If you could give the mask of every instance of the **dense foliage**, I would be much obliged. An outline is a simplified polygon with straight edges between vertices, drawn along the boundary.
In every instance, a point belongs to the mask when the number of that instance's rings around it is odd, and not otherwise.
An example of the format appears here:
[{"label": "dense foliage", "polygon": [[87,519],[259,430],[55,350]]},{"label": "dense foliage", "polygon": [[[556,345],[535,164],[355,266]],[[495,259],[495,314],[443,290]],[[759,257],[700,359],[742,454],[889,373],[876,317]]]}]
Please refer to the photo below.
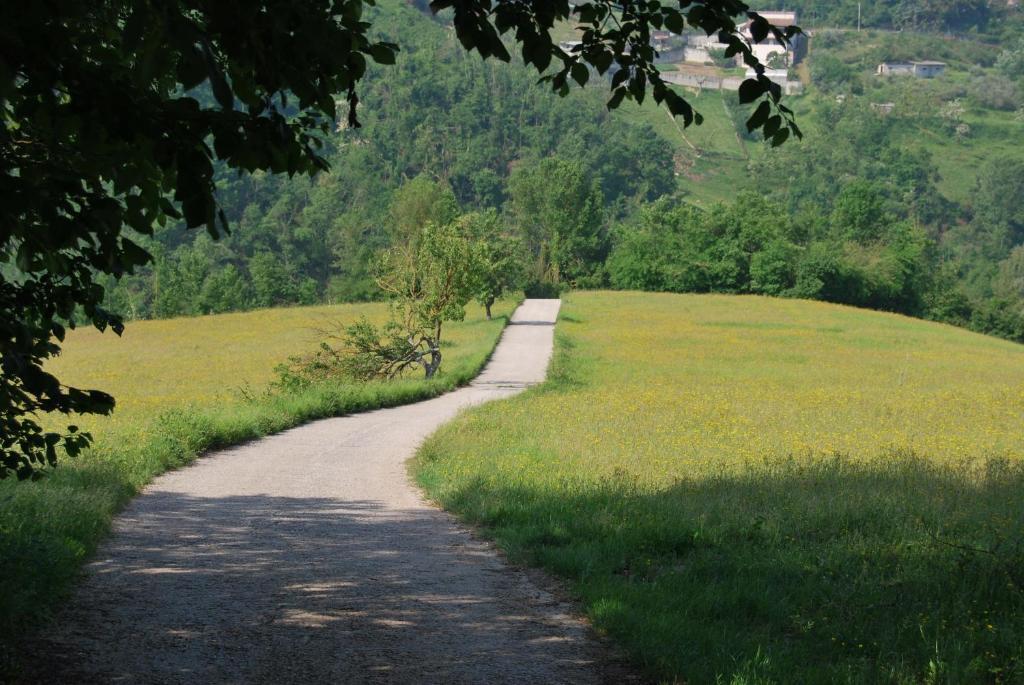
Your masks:
[{"label": "dense foliage", "polygon": [[816,111],[817,123],[833,132],[829,138],[814,137],[760,163],[757,172],[760,177],[785,180],[770,196],[749,192],[732,203],[703,211],[665,199],[649,205],[616,230],[616,244],[607,265],[611,284],[619,288],[687,292],[757,293],[817,299],[922,316],[1024,341],[1024,297],[1021,262],[1024,257],[1024,162],[996,156],[983,167],[969,206],[956,206],[936,191],[934,167],[928,155],[896,144],[902,122],[849,104],[825,104]]},{"label": "dense foliage", "polygon": [[[4,4],[0,17],[4,29],[0,59],[0,101],[5,125],[0,133],[0,262],[16,267],[0,276],[0,348],[3,370],[0,386],[0,475],[30,476],[42,465],[55,463],[58,446],[73,455],[90,439],[71,426],[65,433],[44,432],[32,418],[37,412],[110,412],[114,400],[105,393],[68,388],[41,368],[44,360],[58,353],[65,327],[82,320],[120,332],[121,321],[102,306],[104,292],[95,275],[121,276],[152,259],[139,240],[168,218],[183,218],[189,228],[204,225],[214,237],[227,226],[214,198],[212,157],[238,169],[310,174],[325,167],[317,133],[329,130],[335,114],[334,94],[347,92],[351,105],[357,101],[354,86],[365,70],[366,57],[393,62],[394,45],[370,42],[360,18],[363,2],[311,3],[281,16],[273,4],[240,8],[237,4],[182,1],[156,5],[142,2]],[[208,107],[183,92],[207,82],[215,102]]]},{"label": "dense foliage", "polygon": [[[600,88],[560,100],[567,78],[581,83],[604,76],[613,101],[643,98],[649,29],[677,24],[676,14],[647,15],[631,28],[584,32],[580,51],[556,54],[549,34],[524,32],[522,21],[550,27],[570,10],[557,3],[533,18],[497,2],[489,15],[475,14],[471,2],[437,18],[421,3],[385,7],[364,22],[356,3],[345,3],[336,28],[359,36],[347,61],[312,50],[293,52],[337,75],[334,81],[303,82],[300,66],[265,65],[264,57],[234,57],[248,45],[219,11],[181,23],[170,13],[171,50],[159,51],[155,9],[80,11],[81,46],[100,45],[104,20],[125,30],[110,37],[121,71],[91,73],[95,79],[112,78],[136,106],[130,116],[105,100],[91,114],[111,114],[87,133],[96,149],[79,145],[87,119],[60,131],[69,167],[92,177],[79,198],[53,203],[47,184],[60,181],[26,142],[44,135],[42,114],[85,116],[87,86],[56,83],[54,73],[17,67],[26,80],[8,93],[13,123],[5,132],[16,172],[9,184],[25,202],[7,203],[11,226],[47,226],[56,216],[72,227],[58,242],[11,234],[2,275],[11,308],[37,314],[5,317],[11,324],[4,359],[7,402],[18,407],[5,431],[4,458],[25,476],[62,446],[74,452],[89,440],[80,433],[44,434],[25,418],[33,411],[74,410],[110,411],[110,396],[65,388],[40,365],[57,351],[64,327],[84,320],[119,330],[122,318],[167,317],[292,304],[377,298],[368,264],[392,242],[392,196],[407,180],[425,175],[450,189],[453,212],[491,211],[497,232],[517,247],[503,255],[504,267],[533,293],[553,293],[565,285],[717,290],[820,298],[929,316],[1020,339],[1019,238],[1012,205],[1017,194],[992,190],[1015,179],[1015,159],[989,161],[974,199],[995,193],[996,203],[956,206],[937,191],[933,159],[905,141],[908,132],[923,124],[957,143],[983,132],[968,123],[970,108],[1013,111],[1023,105],[1020,37],[992,44],[911,33],[863,50],[850,34],[821,32],[809,69],[816,93],[895,101],[897,114],[887,119],[870,111],[863,100],[816,99],[810,119],[819,134],[797,150],[755,159],[742,186],[766,195],[712,211],[713,220],[675,205],[678,160],[651,118],[609,114]],[[989,41],[1021,19],[1015,7],[918,4],[919,29],[979,31]],[[971,74],[970,79],[903,85],[864,78],[878,59],[944,58]],[[778,142],[793,129],[771,92],[759,107],[725,107],[743,140]],[[536,87],[536,75],[522,65],[480,61],[464,48],[505,57],[486,21],[515,28],[526,66],[545,68],[553,54],[564,68],[551,73],[553,91]],[[135,120],[168,118],[147,108],[165,108],[183,122],[171,139],[190,151],[151,157],[144,137],[160,132]],[[358,77],[365,127],[336,117],[334,93],[343,92],[353,107]],[[689,117],[675,90],[661,90],[656,73],[648,83],[670,108]],[[736,26],[711,11],[689,15],[690,25]],[[894,27],[906,6],[869,3],[866,14],[887,12]],[[599,3],[582,8],[576,19],[589,26],[602,17]],[[65,98],[34,100],[49,84],[69,89]],[[134,68],[147,54],[167,57],[150,72]],[[304,172],[331,166],[331,175],[284,177],[271,172]],[[368,65],[365,56],[389,63],[396,57],[391,39],[404,47],[392,68]],[[128,95],[147,85],[158,83],[154,102]],[[764,94],[758,79],[740,91],[741,101]],[[659,259],[638,276],[638,255],[646,250]],[[254,19],[252,36],[280,29]],[[606,64],[607,56],[627,47],[629,58]],[[757,214],[761,235],[751,238],[750,212]],[[213,237],[181,230],[204,223]],[[300,12],[289,31],[307,30]],[[26,28],[40,16],[21,17]],[[57,51],[57,61],[77,58]]]}]

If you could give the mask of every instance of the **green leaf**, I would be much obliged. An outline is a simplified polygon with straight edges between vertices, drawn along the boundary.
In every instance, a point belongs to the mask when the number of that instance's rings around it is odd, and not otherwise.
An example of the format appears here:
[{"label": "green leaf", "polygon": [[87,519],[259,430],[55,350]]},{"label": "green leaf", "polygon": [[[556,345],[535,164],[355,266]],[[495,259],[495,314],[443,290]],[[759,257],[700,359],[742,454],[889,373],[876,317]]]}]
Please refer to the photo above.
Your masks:
[{"label": "green leaf", "polygon": [[620,87],[614,90],[611,97],[606,104],[607,109],[612,110],[618,108],[626,94],[624,89]]},{"label": "green leaf", "polygon": [[762,126],[770,114],[771,110],[769,102],[766,100],[761,102],[759,106],[755,110],[747,121],[746,125],[748,132],[752,132]]},{"label": "green leaf", "polygon": [[614,89],[618,87],[629,78],[629,68],[621,67],[613,76],[611,82],[611,88]]},{"label": "green leaf", "polygon": [[135,243],[127,239],[122,239],[121,243],[123,264],[129,269],[146,264],[153,260],[150,253]]},{"label": "green leaf", "polygon": [[746,104],[752,102],[764,94],[765,89],[762,83],[754,79],[745,79],[740,85],[738,92],[740,103]]},{"label": "green leaf", "polygon": [[370,46],[369,53],[377,64],[390,65],[395,64],[395,59],[397,47],[390,44],[381,43],[377,43]]},{"label": "green leaf", "polygon": [[234,95],[221,68],[211,50],[208,42],[203,42],[202,47],[202,52],[207,68],[207,75],[210,81],[212,91],[218,103],[224,110],[230,110],[234,108]]},{"label": "green leaf", "polygon": [[646,89],[646,74],[643,72],[639,72],[629,81],[629,91],[638,104],[642,104],[645,97]]},{"label": "green leaf", "polygon": [[685,30],[685,21],[682,15],[678,10],[672,9],[666,9],[665,11],[664,22],[667,29],[673,33],[678,34],[682,34]]},{"label": "green leaf", "polygon": [[571,66],[571,77],[581,86],[585,86],[589,78],[589,70],[584,64],[577,62]]},{"label": "green leaf", "polygon": [[788,138],[790,134],[789,129],[783,128],[774,134],[771,139],[771,147],[777,147],[783,144]]},{"label": "green leaf", "polygon": [[596,52],[588,61],[597,69],[598,73],[603,74],[606,72],[611,65],[613,59],[612,52],[603,51]]},{"label": "green leaf", "polygon": [[35,262],[31,248],[27,242],[22,242],[18,248],[15,262],[17,267],[23,272],[28,273],[32,271]]},{"label": "green leaf", "polygon": [[767,20],[758,15],[752,18],[749,28],[753,42],[759,43],[767,38],[770,26]]}]

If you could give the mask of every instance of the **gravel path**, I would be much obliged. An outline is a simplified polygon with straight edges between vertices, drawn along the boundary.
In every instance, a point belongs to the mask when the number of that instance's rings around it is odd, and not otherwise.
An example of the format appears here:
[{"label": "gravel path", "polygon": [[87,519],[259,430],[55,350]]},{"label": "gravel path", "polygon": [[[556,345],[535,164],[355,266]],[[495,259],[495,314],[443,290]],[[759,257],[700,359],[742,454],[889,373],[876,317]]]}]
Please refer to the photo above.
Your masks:
[{"label": "gravel path", "polygon": [[604,656],[608,651],[562,603],[531,576],[506,566],[492,548],[426,502],[408,481],[405,463],[423,439],[465,407],[509,395],[543,379],[551,353],[558,300],[527,300],[516,312],[487,368],[470,387],[421,403],[321,421],[209,456],[157,479],[117,518],[112,535],[86,569],[86,577],[46,638],[31,647],[46,664],[29,682],[229,683],[585,683],[630,681],[627,671]]}]

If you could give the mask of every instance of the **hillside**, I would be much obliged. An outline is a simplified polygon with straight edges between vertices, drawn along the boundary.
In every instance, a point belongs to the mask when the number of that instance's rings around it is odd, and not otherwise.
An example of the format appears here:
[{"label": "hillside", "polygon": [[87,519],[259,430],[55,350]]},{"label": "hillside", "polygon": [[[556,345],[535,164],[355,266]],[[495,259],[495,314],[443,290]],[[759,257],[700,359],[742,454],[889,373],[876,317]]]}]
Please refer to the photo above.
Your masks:
[{"label": "hillside", "polygon": [[596,625],[619,641],[653,675],[670,682],[1018,682],[1024,675],[1024,545],[1024,436],[1024,347],[941,325],[821,303],[749,297],[576,293],[566,299],[557,330],[560,349],[546,385],[503,404],[475,409],[442,430],[422,448],[415,470],[420,483],[442,505],[481,527],[516,561],[538,565],[567,579]]},{"label": "hillside", "polygon": [[[1003,53],[1018,54],[1021,48],[1010,37],[1002,42],[972,36],[954,37],[927,32],[907,33],[879,30],[851,31],[805,25],[810,34],[809,53],[798,71],[808,83],[807,94],[788,98],[808,139],[828,137],[834,133],[818,115],[840,96],[849,98],[853,107],[868,108],[891,104],[894,130],[885,145],[927,154],[927,164],[935,173],[938,188],[948,200],[970,206],[971,194],[987,159],[1004,155],[1023,160],[1021,149],[1004,143],[1021,135],[1024,125],[1019,112],[1024,103],[1019,73],[1008,74],[996,64]],[[681,191],[699,206],[730,199],[738,188],[753,188],[768,175],[751,175],[750,162],[764,159],[766,151],[755,136],[747,136],[743,123],[751,108],[739,106],[735,94],[706,91],[696,96],[694,105],[708,117],[706,125],[681,132],[669,124],[665,113],[654,106],[624,106],[621,115],[648,123],[674,149],[684,171],[679,180]],[[943,60],[947,66],[943,75],[933,80],[878,77],[874,71],[882,60]],[[768,194],[785,195],[785,190],[765,187]],[[791,147],[800,148],[802,143],[794,141]],[[966,125],[957,135],[956,126]]]},{"label": "hillside", "polygon": [[315,177],[242,176],[222,170],[218,179],[218,198],[235,230],[215,245],[204,235],[174,226],[159,232],[154,250],[158,256],[156,266],[109,288],[108,305],[132,319],[211,313],[288,304],[373,300],[379,296],[368,273],[375,252],[389,244],[392,197],[402,185],[419,176],[443,181],[463,211],[502,210],[510,199],[510,181],[517,169],[528,169],[551,156],[572,161],[586,170],[588,184],[596,184],[606,217],[621,216],[637,203],[675,192],[672,149],[644,122],[613,116],[606,108],[604,87],[589,88],[562,99],[537,82],[536,72],[519,62],[505,64],[466,53],[443,21],[396,0],[371,10],[375,31],[402,46],[394,66],[372,66],[360,88],[362,129],[340,128],[324,142],[331,171]]}]

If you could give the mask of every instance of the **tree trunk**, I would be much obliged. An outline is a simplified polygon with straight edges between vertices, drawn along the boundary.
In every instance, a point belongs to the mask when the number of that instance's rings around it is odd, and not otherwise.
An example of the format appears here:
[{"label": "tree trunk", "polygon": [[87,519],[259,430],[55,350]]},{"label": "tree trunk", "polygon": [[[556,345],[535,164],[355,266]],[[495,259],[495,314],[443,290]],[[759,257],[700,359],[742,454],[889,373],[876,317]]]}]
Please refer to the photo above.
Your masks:
[{"label": "tree trunk", "polygon": [[484,304],[485,308],[486,316],[487,321],[492,319],[492,315],[491,308],[494,302],[494,298],[489,298]]},{"label": "tree trunk", "polygon": [[425,378],[429,379],[433,377],[437,371],[441,363],[442,356],[439,348],[433,348],[430,353],[430,361],[424,361]]},{"label": "tree trunk", "polygon": [[427,347],[429,351],[429,357],[425,354],[421,359],[421,363],[424,369],[426,378],[429,379],[433,377],[441,364],[442,356],[440,348],[440,339],[433,340],[426,338]]}]

